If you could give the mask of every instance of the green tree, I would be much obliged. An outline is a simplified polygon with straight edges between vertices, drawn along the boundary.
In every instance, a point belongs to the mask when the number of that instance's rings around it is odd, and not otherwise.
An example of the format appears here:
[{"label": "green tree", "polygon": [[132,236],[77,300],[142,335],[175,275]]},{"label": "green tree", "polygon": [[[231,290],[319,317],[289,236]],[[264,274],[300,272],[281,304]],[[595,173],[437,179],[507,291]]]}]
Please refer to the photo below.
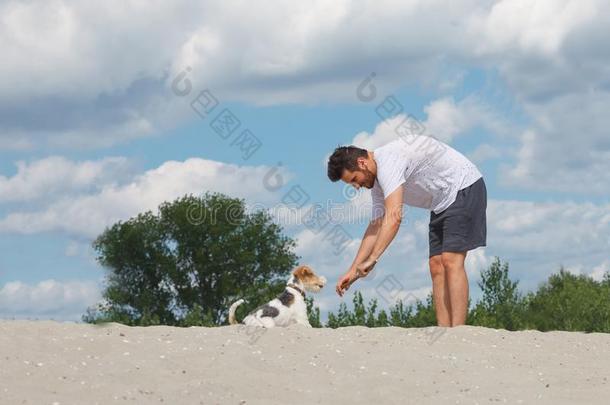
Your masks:
[{"label": "green tree", "polygon": [[512,281],[509,276],[509,266],[507,262],[503,263],[497,256],[488,269],[481,271],[481,279],[478,284],[482,291],[482,299],[478,302],[469,315],[468,323],[474,325],[495,328],[501,328],[509,330],[516,330],[524,326],[523,320],[525,308],[525,302],[518,290],[518,281]]},{"label": "green tree", "polygon": [[392,325],[387,313],[385,310],[381,310],[378,315],[377,317],[376,324],[377,327],[385,327],[390,326]]},{"label": "green tree", "polygon": [[346,304],[342,302],[336,315],[330,311],[328,315],[327,327],[335,328],[339,327],[352,326],[384,327],[388,326],[409,327],[415,327],[436,326],[436,321],[435,314],[431,295],[428,296],[425,302],[417,300],[411,305],[406,305],[404,301],[398,300],[392,309],[391,307],[389,314],[384,310],[377,312],[378,307],[378,303],[377,299],[371,299],[366,306],[362,294],[357,290],[352,298],[353,306],[353,310],[349,310]]},{"label": "green tree", "polygon": [[354,307],[353,312],[348,309],[346,304],[342,302],[336,315],[331,312],[328,315],[327,327],[334,328],[348,326],[354,326],[358,325],[363,326],[366,324],[366,318],[367,312],[362,295],[359,291],[356,291],[352,299]]},{"label": "green tree", "polygon": [[313,328],[318,328],[322,327],[320,319],[320,310],[318,306],[314,307],[314,301],[313,297],[308,296],[305,298],[307,310],[309,321]]},{"label": "green tree", "polygon": [[284,288],[286,276],[296,264],[297,256],[292,252],[296,242],[282,235],[282,230],[265,211],[246,212],[244,200],[231,198],[221,194],[208,193],[201,198],[190,195],[160,205],[157,216],[149,211],[123,222],[119,222],[108,228],[93,242],[98,261],[107,269],[106,286],[103,292],[104,304],[89,310],[82,320],[89,322],[114,321],[132,325],[162,324],[167,325],[219,325],[225,322],[229,305],[239,298],[245,298],[247,303],[238,309],[238,319],[250,310],[276,296]]},{"label": "green tree", "polygon": [[399,327],[407,327],[413,314],[413,307],[410,305],[406,306],[402,300],[399,300],[390,311],[390,318],[389,320],[391,325]]},{"label": "green tree", "polygon": [[429,294],[424,302],[418,299],[412,307],[411,314],[413,314],[409,317],[405,326],[408,327],[419,327],[436,326],[437,324],[435,311],[434,307],[432,294]]},{"label": "green tree", "polygon": [[528,297],[528,309],[526,318],[528,326],[543,331],[558,330],[596,332],[610,332],[610,274],[606,273],[603,282],[598,282],[585,275],[574,275],[561,268],[558,274],[551,275],[547,281],[541,285],[535,293],[530,293]]}]

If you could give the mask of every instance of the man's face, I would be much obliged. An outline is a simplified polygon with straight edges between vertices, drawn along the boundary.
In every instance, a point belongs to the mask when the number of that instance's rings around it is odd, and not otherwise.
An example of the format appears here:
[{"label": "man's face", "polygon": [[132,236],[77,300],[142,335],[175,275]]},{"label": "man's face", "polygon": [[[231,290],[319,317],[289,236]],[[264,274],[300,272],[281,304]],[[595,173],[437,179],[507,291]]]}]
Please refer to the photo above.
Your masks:
[{"label": "man's face", "polygon": [[364,187],[369,189],[373,188],[375,180],[375,175],[366,167],[362,167],[364,168],[354,171],[344,170],[343,174],[341,179],[346,183],[351,185],[357,189]]}]

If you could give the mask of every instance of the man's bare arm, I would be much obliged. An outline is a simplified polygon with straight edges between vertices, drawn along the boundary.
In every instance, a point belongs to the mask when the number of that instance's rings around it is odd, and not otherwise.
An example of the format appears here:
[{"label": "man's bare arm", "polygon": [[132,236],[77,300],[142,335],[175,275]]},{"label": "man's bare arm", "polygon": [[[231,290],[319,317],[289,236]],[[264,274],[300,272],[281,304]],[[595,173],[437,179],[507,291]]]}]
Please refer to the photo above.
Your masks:
[{"label": "man's bare arm", "polygon": [[362,262],[357,265],[357,272],[361,272],[366,275],[374,266],[376,262],[390,244],[396,235],[400,227],[402,221],[403,205],[403,195],[404,185],[401,185],[385,199],[385,213],[374,244],[369,256]]},{"label": "man's bare arm", "polygon": [[336,287],[336,291],[340,297],[345,291],[362,275],[357,272],[357,266],[368,257],[371,253],[381,225],[382,218],[378,218],[370,222],[364,235],[357,254],[351,267],[339,280]]},{"label": "man's bare arm", "polygon": [[389,245],[395,236],[399,229],[402,217],[403,190],[404,186],[401,186],[385,199],[385,212],[383,216],[371,222],[367,228],[355,259],[352,265],[346,274],[339,279],[336,288],[337,293],[341,296],[356,280],[367,275],[373,268],[376,261]]},{"label": "man's bare arm", "polygon": [[351,266],[350,265],[350,270],[355,270],[357,265],[363,262],[369,257],[373,250],[378,233],[381,226],[383,216],[370,222],[366,230],[360,245],[359,249],[355,258]]}]

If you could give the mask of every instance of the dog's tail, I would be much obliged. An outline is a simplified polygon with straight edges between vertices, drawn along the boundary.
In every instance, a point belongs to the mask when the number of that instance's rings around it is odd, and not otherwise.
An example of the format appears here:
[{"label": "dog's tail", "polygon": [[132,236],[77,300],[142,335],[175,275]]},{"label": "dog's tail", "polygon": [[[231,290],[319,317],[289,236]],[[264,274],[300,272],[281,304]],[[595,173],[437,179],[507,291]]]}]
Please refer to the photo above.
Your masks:
[{"label": "dog's tail", "polygon": [[235,317],[235,313],[238,306],[244,303],[244,299],[239,299],[239,300],[232,304],[229,309],[229,324],[233,325],[238,324],[238,323]]}]

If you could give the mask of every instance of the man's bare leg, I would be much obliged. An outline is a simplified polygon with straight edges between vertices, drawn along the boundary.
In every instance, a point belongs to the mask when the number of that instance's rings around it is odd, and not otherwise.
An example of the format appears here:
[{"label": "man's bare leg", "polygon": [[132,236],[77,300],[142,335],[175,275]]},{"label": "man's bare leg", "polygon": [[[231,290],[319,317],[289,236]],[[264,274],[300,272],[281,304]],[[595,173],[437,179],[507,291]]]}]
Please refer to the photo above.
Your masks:
[{"label": "man's bare leg", "polygon": [[464,264],[467,252],[443,252],[441,260],[443,266],[445,270],[445,276],[447,280],[450,304],[451,320],[451,326],[465,325],[468,308],[468,304],[469,286]]},{"label": "man's bare leg", "polygon": [[442,263],[442,259],[441,255],[431,256],[429,260],[430,271],[432,279],[433,299],[436,317],[438,326],[451,326],[451,306],[449,298],[449,292],[447,279],[445,269]]}]

